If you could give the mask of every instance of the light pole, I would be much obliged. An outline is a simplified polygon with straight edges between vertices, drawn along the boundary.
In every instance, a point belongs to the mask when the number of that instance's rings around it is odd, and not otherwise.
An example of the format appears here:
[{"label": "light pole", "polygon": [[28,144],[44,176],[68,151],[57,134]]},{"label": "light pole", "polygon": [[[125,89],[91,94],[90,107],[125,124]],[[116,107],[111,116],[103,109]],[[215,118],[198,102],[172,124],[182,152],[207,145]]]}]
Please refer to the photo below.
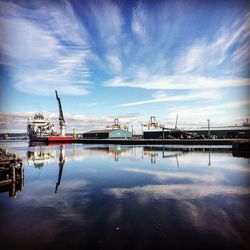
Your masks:
[{"label": "light pole", "polygon": [[210,137],[210,119],[207,120],[208,124],[208,137]]},{"label": "light pole", "polygon": [[142,137],[142,139],[144,135],[143,130],[144,125],[141,123],[141,127]]}]

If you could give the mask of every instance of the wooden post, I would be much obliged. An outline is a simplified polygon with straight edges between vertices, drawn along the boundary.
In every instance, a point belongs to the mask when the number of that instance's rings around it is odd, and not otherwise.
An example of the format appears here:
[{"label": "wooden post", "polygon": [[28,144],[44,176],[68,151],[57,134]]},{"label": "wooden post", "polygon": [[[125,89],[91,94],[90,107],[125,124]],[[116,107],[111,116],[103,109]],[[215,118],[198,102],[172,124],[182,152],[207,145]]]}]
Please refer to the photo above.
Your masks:
[{"label": "wooden post", "polygon": [[15,170],[15,166],[12,166],[12,182],[14,182],[15,184],[16,180],[16,175]]}]

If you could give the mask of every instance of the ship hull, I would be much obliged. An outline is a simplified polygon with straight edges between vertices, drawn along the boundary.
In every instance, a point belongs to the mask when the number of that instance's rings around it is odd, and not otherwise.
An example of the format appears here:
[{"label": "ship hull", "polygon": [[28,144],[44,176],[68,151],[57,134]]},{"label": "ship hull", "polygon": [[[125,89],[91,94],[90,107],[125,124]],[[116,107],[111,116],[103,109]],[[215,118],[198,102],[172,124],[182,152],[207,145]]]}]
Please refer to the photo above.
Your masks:
[{"label": "ship hull", "polygon": [[35,142],[72,142],[73,138],[72,136],[50,136],[46,137],[36,137],[30,138],[30,141]]},{"label": "ship hull", "polygon": [[48,138],[48,142],[72,142],[73,138],[72,136],[49,136]]}]

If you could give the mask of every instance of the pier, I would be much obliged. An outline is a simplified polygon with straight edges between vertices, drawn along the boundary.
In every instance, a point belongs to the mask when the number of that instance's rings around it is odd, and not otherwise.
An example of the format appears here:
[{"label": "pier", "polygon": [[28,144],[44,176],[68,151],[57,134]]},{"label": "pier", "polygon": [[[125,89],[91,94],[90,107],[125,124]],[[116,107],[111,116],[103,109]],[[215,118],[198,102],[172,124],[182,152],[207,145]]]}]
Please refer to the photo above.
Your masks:
[{"label": "pier", "polygon": [[9,192],[9,196],[12,197],[16,197],[17,192],[22,190],[24,175],[22,160],[15,155],[17,154],[12,154],[8,152],[4,149],[0,148],[0,192]]}]

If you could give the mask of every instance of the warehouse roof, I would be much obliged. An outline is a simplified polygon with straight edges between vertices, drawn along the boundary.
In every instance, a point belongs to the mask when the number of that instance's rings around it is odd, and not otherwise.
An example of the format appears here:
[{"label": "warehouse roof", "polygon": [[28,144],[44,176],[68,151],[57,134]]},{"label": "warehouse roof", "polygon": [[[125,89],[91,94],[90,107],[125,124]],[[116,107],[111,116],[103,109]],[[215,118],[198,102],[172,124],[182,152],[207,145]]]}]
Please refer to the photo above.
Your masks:
[{"label": "warehouse roof", "polygon": [[85,133],[108,133],[114,131],[114,129],[106,129],[104,130],[94,130],[88,131]]},{"label": "warehouse roof", "polygon": [[89,133],[93,134],[96,133],[94,134],[100,133],[98,134],[103,133],[109,133],[115,131],[122,131],[120,130],[128,132],[130,131],[124,129],[118,128],[120,129],[109,129],[97,130],[93,130],[85,132],[85,133]]}]

